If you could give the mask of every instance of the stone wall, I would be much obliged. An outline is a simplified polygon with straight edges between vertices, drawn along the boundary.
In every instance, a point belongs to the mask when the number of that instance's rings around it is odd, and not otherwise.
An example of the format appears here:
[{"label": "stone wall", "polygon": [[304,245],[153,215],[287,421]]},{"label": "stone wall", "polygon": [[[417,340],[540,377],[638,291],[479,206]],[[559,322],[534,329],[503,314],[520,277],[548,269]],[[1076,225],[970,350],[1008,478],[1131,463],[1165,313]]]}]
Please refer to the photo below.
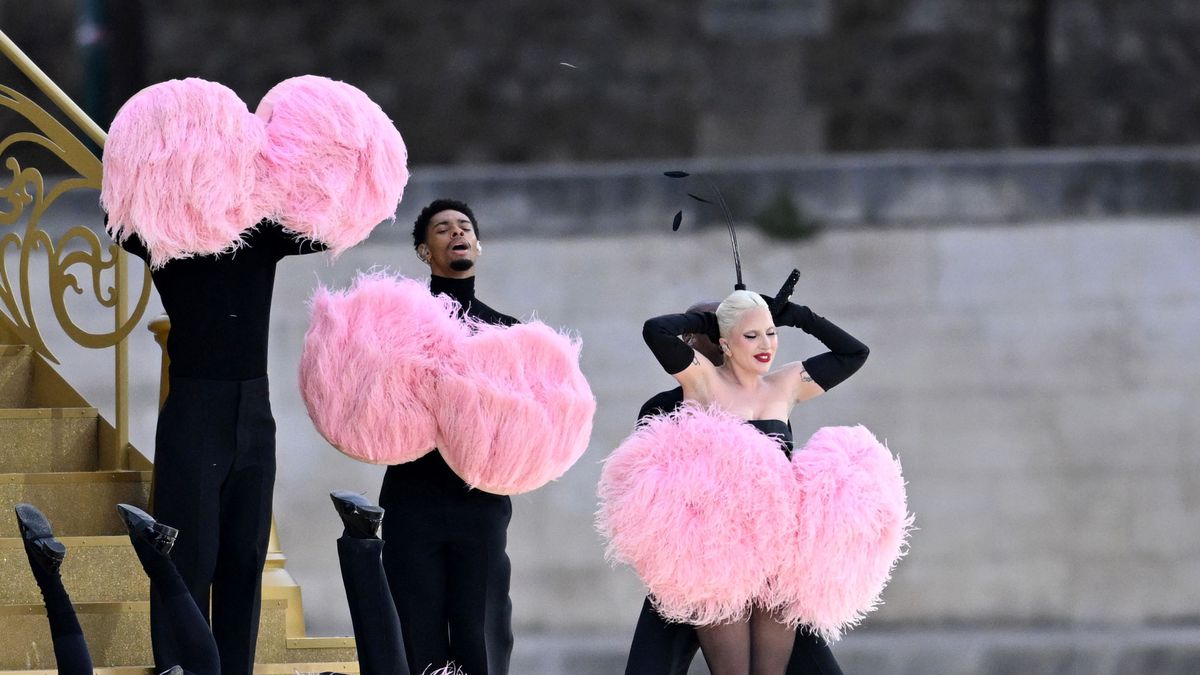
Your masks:
[{"label": "stone wall", "polygon": [[[653,157],[722,157],[890,149],[1003,148],[1033,144],[1082,145],[1197,143],[1200,129],[1194,122],[1200,99],[1193,85],[1200,75],[1200,8],[1188,2],[1130,4],[1111,0],[999,0],[965,3],[952,0],[617,0],[602,3],[512,2],[401,3],[367,0],[352,3],[106,0],[122,18],[141,13],[145,26],[147,82],[195,75],[229,84],[252,105],[281,78],[311,72],[354,82],[382,104],[405,133],[415,164],[581,160]],[[0,5],[3,29],[75,97],[83,98],[86,76],[75,46],[75,2],[47,0],[35,14],[12,2]],[[113,76],[112,87],[130,87],[127,66]],[[133,39],[109,34],[113,51]]]}]

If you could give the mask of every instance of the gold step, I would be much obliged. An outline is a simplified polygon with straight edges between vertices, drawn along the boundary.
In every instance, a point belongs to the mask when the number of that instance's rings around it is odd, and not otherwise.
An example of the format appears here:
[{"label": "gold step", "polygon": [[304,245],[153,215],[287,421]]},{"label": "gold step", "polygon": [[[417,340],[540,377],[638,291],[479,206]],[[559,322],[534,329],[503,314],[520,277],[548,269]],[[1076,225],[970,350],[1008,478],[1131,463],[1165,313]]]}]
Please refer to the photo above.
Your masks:
[{"label": "gold step", "polygon": [[[127,666],[149,666],[152,662],[148,601],[75,604],[76,612],[85,636],[93,662],[98,667]],[[0,606],[0,656],[0,669],[21,670],[55,668],[52,643],[44,608],[41,604]],[[286,602],[278,600],[263,600],[256,660],[265,663],[286,663],[289,655],[301,650],[288,650],[284,628]],[[303,651],[303,655],[315,657],[304,662],[328,662],[354,659],[322,658],[326,654],[333,654],[344,650],[312,649]]]},{"label": "gold step", "polygon": [[0,474],[0,537],[19,537],[19,530],[12,510],[16,503],[26,502],[34,505],[46,515],[56,535],[66,537],[76,536],[121,535],[127,532],[114,507],[118,503],[128,503],[144,508],[149,498],[151,471],[101,471],[97,472],[21,473]]},{"label": "gold step", "polygon": [[[149,585],[127,536],[96,536],[92,537],[58,537],[67,548],[67,555],[61,570],[64,586],[75,603],[87,603],[149,600]],[[0,538],[0,605],[41,603],[42,598],[29,568],[22,541],[18,538]]]},{"label": "gold step", "polygon": [[44,408],[67,407],[89,407],[85,399],[42,357],[36,354],[32,348],[22,345],[0,345],[0,408]]},{"label": "gold step", "polygon": [[0,457],[0,473],[53,472],[70,472],[93,471],[97,469],[99,416],[96,408],[10,408],[0,410],[0,443],[3,447]]},{"label": "gold step", "polygon": [[11,408],[24,407],[28,404],[29,396],[33,380],[32,349],[22,345],[0,345],[0,407]]}]

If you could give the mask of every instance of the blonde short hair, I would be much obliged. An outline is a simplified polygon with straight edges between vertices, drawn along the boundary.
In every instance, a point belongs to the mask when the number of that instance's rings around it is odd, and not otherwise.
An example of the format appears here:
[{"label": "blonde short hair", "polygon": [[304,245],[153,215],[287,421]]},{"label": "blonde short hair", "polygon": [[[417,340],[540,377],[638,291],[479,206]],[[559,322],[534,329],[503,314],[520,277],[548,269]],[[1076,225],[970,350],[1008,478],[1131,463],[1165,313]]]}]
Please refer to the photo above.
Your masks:
[{"label": "blonde short hair", "polygon": [[717,307],[716,314],[720,335],[725,338],[737,323],[742,313],[748,310],[759,307],[764,308],[768,307],[767,303],[759,294],[745,290],[736,290],[724,299]]}]

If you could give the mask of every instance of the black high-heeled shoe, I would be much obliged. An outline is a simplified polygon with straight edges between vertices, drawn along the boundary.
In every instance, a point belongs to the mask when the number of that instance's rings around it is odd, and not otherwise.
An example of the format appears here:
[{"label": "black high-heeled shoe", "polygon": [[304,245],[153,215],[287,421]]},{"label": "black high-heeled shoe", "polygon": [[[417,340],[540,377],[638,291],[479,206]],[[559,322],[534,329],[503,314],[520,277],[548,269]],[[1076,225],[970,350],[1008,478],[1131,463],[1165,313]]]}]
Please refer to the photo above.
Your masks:
[{"label": "black high-heeled shoe", "polygon": [[66,554],[66,547],[54,537],[48,519],[35,507],[26,503],[20,503],[14,506],[20,532],[31,562],[43,570],[54,573],[59,570]]},{"label": "black high-heeled shoe", "polygon": [[384,509],[369,502],[363,495],[343,490],[335,490],[330,493],[330,497],[337,511],[343,522],[347,536],[363,539],[378,539],[381,525],[384,514]]},{"label": "black high-heeled shoe", "polygon": [[148,543],[160,554],[165,556],[169,554],[175,542],[178,533],[178,529],[159,523],[152,517],[139,508],[126,504],[118,504],[117,509],[131,537],[139,539]]}]

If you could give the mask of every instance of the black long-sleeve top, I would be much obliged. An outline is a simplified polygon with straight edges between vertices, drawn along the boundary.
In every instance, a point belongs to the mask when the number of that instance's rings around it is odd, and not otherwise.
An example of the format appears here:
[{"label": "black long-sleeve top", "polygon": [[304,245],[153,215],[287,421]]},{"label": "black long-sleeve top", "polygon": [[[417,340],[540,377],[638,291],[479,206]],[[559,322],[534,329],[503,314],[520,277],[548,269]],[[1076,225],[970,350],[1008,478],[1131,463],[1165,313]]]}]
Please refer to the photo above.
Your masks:
[{"label": "black long-sleeve top", "polygon": [[[285,256],[307,254],[326,250],[324,245],[314,241],[298,239],[273,222],[265,221],[246,235],[244,244],[233,252],[172,260],[150,274],[171,323],[167,346],[171,376],[218,380],[247,380],[266,376],[270,313],[276,265]],[[149,263],[149,253],[141,239],[133,234],[122,243],[124,249]]]}]

